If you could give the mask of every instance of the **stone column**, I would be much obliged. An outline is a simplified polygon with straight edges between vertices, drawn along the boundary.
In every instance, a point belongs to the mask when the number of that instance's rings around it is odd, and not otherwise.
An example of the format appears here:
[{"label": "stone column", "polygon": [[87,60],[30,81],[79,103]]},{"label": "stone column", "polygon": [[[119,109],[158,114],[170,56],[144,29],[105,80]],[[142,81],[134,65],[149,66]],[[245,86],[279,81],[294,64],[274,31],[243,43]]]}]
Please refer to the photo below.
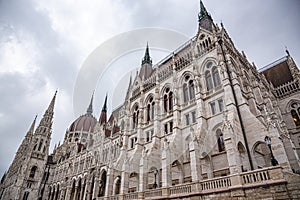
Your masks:
[{"label": "stone column", "polygon": [[124,165],[122,172],[121,173],[121,183],[120,194],[123,194],[128,193],[128,184],[129,180],[128,182],[129,178],[128,173],[126,170],[127,169]]},{"label": "stone column", "polygon": [[99,191],[99,178],[98,177],[96,178],[95,176],[93,190],[92,196],[93,200],[95,198],[97,198]]},{"label": "stone column", "polygon": [[67,185],[67,182],[66,184],[66,190],[65,194],[66,192],[65,200],[69,200],[71,195],[72,187],[73,186]]},{"label": "stone column", "polygon": [[[164,149],[162,151],[162,187],[168,187],[172,185],[171,178],[171,170],[170,151],[168,145],[169,144],[165,144]],[[166,143],[168,142],[164,142]]]},{"label": "stone column", "polygon": [[146,154],[145,156],[144,154],[140,161],[139,170],[139,183],[138,192],[143,192],[146,188],[147,190],[147,178],[148,172],[147,170],[148,166],[148,162]]},{"label": "stone column", "polygon": [[78,200],[76,199],[77,197],[78,189],[78,185],[76,185],[75,188],[74,197],[73,195],[73,200]]},{"label": "stone column", "polygon": [[193,140],[189,142],[189,146],[190,162],[191,171],[192,181],[194,182],[200,180],[202,180],[201,171],[200,166],[201,168],[200,164],[199,157],[198,159],[200,153],[199,150],[197,141],[195,141],[192,139]]},{"label": "stone column", "polygon": [[239,156],[239,153],[236,146],[233,135],[233,130],[232,126],[228,127],[225,127],[223,130],[223,135],[225,148],[228,162],[229,166],[230,174],[236,174],[241,172],[241,168]]},{"label": "stone column", "polygon": [[106,182],[105,193],[105,197],[110,196],[112,194],[113,184],[113,170],[110,168],[108,168]]}]

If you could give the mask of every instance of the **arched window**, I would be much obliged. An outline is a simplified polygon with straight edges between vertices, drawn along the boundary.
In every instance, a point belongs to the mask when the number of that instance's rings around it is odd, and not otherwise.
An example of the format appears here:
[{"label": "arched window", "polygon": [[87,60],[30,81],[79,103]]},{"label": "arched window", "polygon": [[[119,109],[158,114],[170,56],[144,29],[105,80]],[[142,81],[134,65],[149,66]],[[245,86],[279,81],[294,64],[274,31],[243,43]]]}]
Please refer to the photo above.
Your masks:
[{"label": "arched window", "polygon": [[185,77],[185,78],[183,86],[183,97],[184,103],[185,103],[195,98],[195,86],[194,82],[190,76],[188,75],[186,76]]},{"label": "arched window", "polygon": [[164,111],[167,112],[171,111],[173,108],[173,94],[172,92],[168,87],[165,91],[163,98],[163,101]]},{"label": "arched window", "polygon": [[133,112],[133,128],[136,128],[138,124],[139,112],[138,105],[136,105]]},{"label": "arched window", "polygon": [[30,192],[26,191],[23,196],[23,200],[27,200],[29,195],[29,193]]},{"label": "arched window", "polygon": [[36,166],[33,166],[31,169],[30,173],[29,178],[34,178],[37,168]]},{"label": "arched window", "polygon": [[99,190],[98,197],[103,197],[105,194],[106,182],[107,174],[105,170],[102,172],[102,173],[99,185]]},{"label": "arched window", "polygon": [[115,184],[115,195],[116,195],[120,194],[121,180],[122,179],[118,176],[116,181]]},{"label": "arched window", "polygon": [[291,115],[296,126],[300,126],[300,104],[298,103],[292,103],[291,108]]},{"label": "arched window", "polygon": [[42,147],[43,143],[43,139],[41,139],[39,144],[38,151],[40,151]]},{"label": "arched window", "polygon": [[188,88],[186,83],[184,83],[183,86],[183,94],[185,104],[187,101],[188,103]]},{"label": "arched window", "polygon": [[221,85],[221,81],[218,70],[216,66],[212,66],[215,64],[212,62],[208,62],[206,65],[205,77],[206,81],[207,90],[209,91],[220,86]]},{"label": "arched window", "polygon": [[211,75],[210,71],[206,71],[205,74],[207,89],[209,92],[212,88],[213,90],[213,84]]},{"label": "arched window", "polygon": [[220,77],[216,66],[214,66],[212,70],[213,78],[213,82],[215,87],[217,87],[221,85]]},{"label": "arched window", "polygon": [[222,131],[219,129],[216,131],[217,138],[218,148],[219,153],[220,152],[225,151],[225,147],[223,135]]},{"label": "arched window", "polygon": [[195,97],[195,89],[194,82],[195,81],[191,80],[189,82],[189,89],[190,99],[194,99]]},{"label": "arched window", "polygon": [[153,97],[150,97],[150,98],[147,105],[147,122],[148,122],[154,119],[154,107],[155,103]]}]

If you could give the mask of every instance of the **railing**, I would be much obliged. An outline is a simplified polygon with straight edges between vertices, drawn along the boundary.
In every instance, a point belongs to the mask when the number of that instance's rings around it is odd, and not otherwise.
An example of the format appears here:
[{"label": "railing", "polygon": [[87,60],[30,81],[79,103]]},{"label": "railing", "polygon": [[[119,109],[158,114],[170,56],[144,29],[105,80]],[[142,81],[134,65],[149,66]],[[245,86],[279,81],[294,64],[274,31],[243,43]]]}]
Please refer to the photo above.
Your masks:
[{"label": "railing", "polygon": [[[172,197],[180,198],[184,196],[191,195],[199,195],[213,193],[220,191],[229,190],[236,187],[236,186],[241,187],[245,186],[246,187],[257,187],[262,184],[268,184],[281,183],[285,181],[281,167],[277,166],[278,167],[273,167],[260,169],[233,175],[223,177],[219,177],[207,180],[203,180],[191,183],[183,184],[165,188],[160,188],[148,190],[140,193],[138,192],[130,193],[119,196],[119,195],[107,197],[106,199],[111,200],[132,200],[141,198],[146,199],[158,199],[161,197],[165,198]],[[97,200],[101,200],[98,197]]]},{"label": "railing", "polygon": [[249,184],[255,183],[262,182],[269,180],[270,180],[270,176],[268,170],[269,169],[265,169],[260,171],[255,172],[251,171],[253,172],[248,172],[241,175],[242,177],[242,183],[246,185]]},{"label": "railing", "polygon": [[119,200],[119,196],[117,194],[116,196],[112,196],[108,197],[108,200]]},{"label": "railing", "polygon": [[201,182],[201,189],[204,190],[213,190],[223,188],[227,188],[231,186],[231,182],[230,177],[226,177],[222,178],[218,178],[214,179]]},{"label": "railing", "polygon": [[124,195],[124,200],[129,200],[138,199],[138,192],[134,192],[136,193],[129,193]]},{"label": "railing", "polygon": [[182,185],[171,187],[169,190],[169,194],[171,195],[178,194],[191,193],[192,191],[192,185],[194,184],[185,184],[187,185]]},{"label": "railing", "polygon": [[298,81],[297,80],[293,80],[295,81],[292,81],[277,87],[275,90],[276,96],[280,98],[284,97],[285,96],[293,93],[300,90],[300,86]]},{"label": "railing", "polygon": [[144,196],[145,194],[145,198],[149,198],[162,196],[162,189],[161,188],[159,189],[155,189],[147,191],[145,191]]}]

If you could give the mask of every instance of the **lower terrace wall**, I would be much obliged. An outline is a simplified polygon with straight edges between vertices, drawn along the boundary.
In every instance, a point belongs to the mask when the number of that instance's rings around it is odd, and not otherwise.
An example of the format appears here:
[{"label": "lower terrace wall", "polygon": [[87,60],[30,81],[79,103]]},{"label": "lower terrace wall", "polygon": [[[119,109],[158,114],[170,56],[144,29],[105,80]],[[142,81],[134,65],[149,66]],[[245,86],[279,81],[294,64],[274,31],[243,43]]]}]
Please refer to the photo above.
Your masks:
[{"label": "lower terrace wall", "polygon": [[97,198],[97,200],[116,200],[147,199],[173,199],[196,200],[256,200],[295,199],[300,199],[300,175],[288,172],[284,172],[281,167],[272,167],[242,173],[241,174],[215,178],[201,181],[196,183],[192,183],[173,186],[168,188],[160,188],[146,191],[108,197]]}]

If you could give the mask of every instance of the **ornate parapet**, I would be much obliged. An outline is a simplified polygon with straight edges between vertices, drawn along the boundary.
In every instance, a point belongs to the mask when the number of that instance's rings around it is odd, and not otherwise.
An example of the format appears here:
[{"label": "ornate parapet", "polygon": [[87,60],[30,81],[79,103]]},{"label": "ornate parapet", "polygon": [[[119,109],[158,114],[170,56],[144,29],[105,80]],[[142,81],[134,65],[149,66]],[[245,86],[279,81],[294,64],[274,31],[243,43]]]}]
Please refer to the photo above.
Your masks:
[{"label": "ornate parapet", "polygon": [[117,200],[125,199],[123,200],[142,199],[168,199],[189,198],[195,196],[202,196],[215,195],[222,194],[226,200],[227,196],[229,200],[232,196],[242,196],[247,198],[247,194],[251,191],[261,187],[263,186],[270,189],[270,191],[266,191],[266,195],[267,194],[273,195],[271,191],[273,186],[285,185],[288,182],[285,178],[283,170],[280,166],[275,166],[277,167],[272,167],[260,169],[255,170],[227,176],[204,180],[199,181],[195,182],[182,184],[169,187],[146,190],[143,192],[137,192],[120,195],[111,196],[107,197],[97,198],[97,200],[107,199],[112,200]]}]

